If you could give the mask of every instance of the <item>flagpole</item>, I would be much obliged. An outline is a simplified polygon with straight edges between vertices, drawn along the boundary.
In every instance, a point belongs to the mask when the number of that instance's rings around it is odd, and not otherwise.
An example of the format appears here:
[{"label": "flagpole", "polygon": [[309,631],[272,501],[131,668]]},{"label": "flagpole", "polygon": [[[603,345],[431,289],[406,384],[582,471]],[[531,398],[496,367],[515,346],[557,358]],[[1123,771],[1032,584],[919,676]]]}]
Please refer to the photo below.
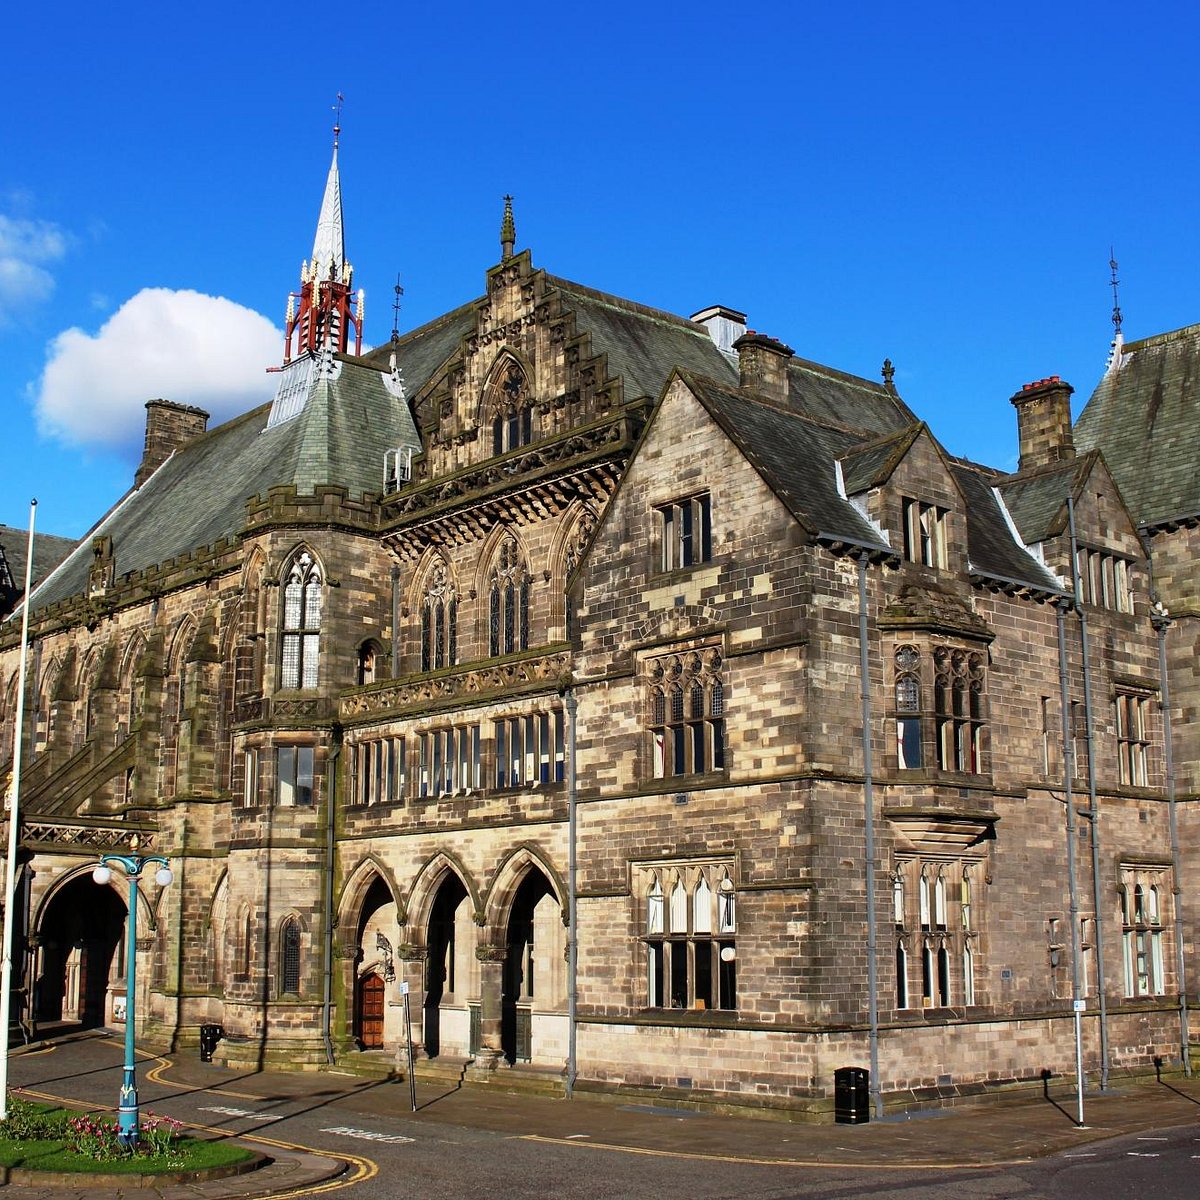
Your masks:
[{"label": "flagpole", "polygon": [[8,810],[8,839],[4,895],[3,944],[0,953],[0,1075],[0,1121],[8,1116],[8,1072],[12,987],[12,957],[19,816],[19,796],[24,730],[24,718],[28,649],[30,599],[34,552],[34,529],[37,499],[31,500],[25,572],[20,659],[14,738],[12,777],[6,806]]}]

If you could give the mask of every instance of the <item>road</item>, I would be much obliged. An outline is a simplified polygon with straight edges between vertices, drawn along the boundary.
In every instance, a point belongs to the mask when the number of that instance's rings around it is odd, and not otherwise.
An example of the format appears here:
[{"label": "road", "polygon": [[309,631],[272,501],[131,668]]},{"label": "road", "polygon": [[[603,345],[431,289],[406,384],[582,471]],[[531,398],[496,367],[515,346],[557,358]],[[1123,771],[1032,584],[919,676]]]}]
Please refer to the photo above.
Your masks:
[{"label": "road", "polygon": [[[687,1151],[605,1148],[589,1125],[587,1106],[579,1107],[579,1128],[549,1138],[468,1126],[460,1104],[452,1120],[439,1119],[435,1102],[411,1115],[405,1085],[358,1083],[346,1076],[315,1074],[301,1077],[312,1088],[299,1094],[270,1094],[269,1077],[230,1073],[219,1085],[198,1089],[171,1083],[171,1066],[147,1056],[138,1063],[141,1106],[208,1129],[256,1139],[260,1149],[283,1145],[337,1154],[352,1161],[357,1180],[326,1194],[360,1200],[413,1196],[425,1200],[506,1200],[510,1197],[553,1197],[557,1200],[830,1200],[859,1197],[934,1200],[1107,1200],[1151,1196],[1156,1200],[1195,1200],[1200,1191],[1200,1124],[1082,1144],[1049,1157],[997,1167],[962,1167],[935,1121],[912,1122],[910,1140],[926,1141],[927,1161],[920,1167],[821,1165],[752,1161],[737,1153],[737,1121],[723,1122],[721,1143],[706,1151],[688,1129],[705,1127],[703,1120],[672,1110],[644,1107],[645,1119],[672,1134]],[[86,1038],[10,1059],[12,1085],[85,1104],[113,1106],[120,1081],[121,1046],[116,1038]],[[798,1158],[806,1127],[782,1124],[773,1128],[781,1157]],[[845,1131],[846,1157],[860,1156],[852,1130]],[[759,1143],[763,1123],[752,1122]]]}]

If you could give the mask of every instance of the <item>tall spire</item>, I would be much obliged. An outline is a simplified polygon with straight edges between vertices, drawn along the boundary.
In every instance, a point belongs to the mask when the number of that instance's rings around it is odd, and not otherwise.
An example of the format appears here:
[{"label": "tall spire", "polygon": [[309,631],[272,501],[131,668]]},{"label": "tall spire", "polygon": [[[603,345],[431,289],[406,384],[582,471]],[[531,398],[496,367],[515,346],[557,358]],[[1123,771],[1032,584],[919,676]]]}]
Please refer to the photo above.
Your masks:
[{"label": "tall spire", "polygon": [[513,254],[516,237],[515,225],[512,207],[512,195],[504,195],[504,211],[500,235],[502,254],[502,261],[507,261]]},{"label": "tall spire", "polygon": [[351,326],[355,334],[354,354],[361,353],[363,310],[363,297],[360,291],[356,304],[352,290],[352,268],[345,256],[341,194],[338,161],[342,96],[339,91],[337,98],[332,160],[327,178],[310,261],[302,265],[300,290],[289,298],[285,340],[285,364],[296,354],[318,350],[347,351]]},{"label": "tall spire", "polygon": [[1110,281],[1113,297],[1112,322],[1114,326],[1114,334],[1106,367],[1106,372],[1120,369],[1123,359],[1123,348],[1122,315],[1119,303],[1119,292],[1118,265],[1113,247],[1110,245],[1110,259],[1109,263],[1111,275]]}]

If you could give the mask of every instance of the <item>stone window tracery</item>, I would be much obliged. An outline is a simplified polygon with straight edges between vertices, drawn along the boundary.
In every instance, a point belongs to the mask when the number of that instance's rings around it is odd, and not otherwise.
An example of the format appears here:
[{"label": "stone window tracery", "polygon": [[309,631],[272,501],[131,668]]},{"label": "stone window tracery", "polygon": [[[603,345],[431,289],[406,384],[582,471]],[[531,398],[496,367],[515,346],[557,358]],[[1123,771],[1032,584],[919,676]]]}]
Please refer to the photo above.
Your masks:
[{"label": "stone window tracery", "polygon": [[644,868],[645,919],[643,940],[645,951],[648,1007],[684,1009],[736,1009],[736,960],[737,902],[731,862],[681,865],[666,863]]},{"label": "stone window tracery", "polygon": [[896,1007],[945,1007],[953,1004],[972,1005],[976,1003],[976,958],[979,933],[973,902],[973,878],[978,866],[977,862],[913,858],[898,861],[892,875],[892,902],[895,933]]},{"label": "stone window tracery", "polygon": [[493,453],[498,455],[529,444],[532,440],[532,410],[525,373],[515,360],[509,360],[502,368],[492,398]]},{"label": "stone window tracery", "polygon": [[529,648],[529,606],[530,578],[516,539],[510,535],[501,542],[491,574],[489,589],[489,653],[493,656],[511,653]]},{"label": "stone window tracery", "polygon": [[719,649],[707,648],[662,656],[648,662],[650,748],[652,772],[656,779],[720,771],[725,769],[725,692],[721,676],[722,660]]},{"label": "stone window tracery", "polygon": [[457,595],[446,564],[439,559],[432,569],[422,602],[421,613],[421,671],[428,671],[455,664],[457,660]]},{"label": "stone window tracery", "polygon": [[1164,900],[1168,892],[1168,869],[1126,868],[1122,870],[1119,892],[1120,900],[1125,994],[1130,997],[1160,995],[1166,992],[1164,953]]},{"label": "stone window tracery", "polygon": [[281,687],[285,689],[314,689],[318,684],[319,643],[322,614],[322,578],[320,568],[307,550],[296,555],[286,576],[283,591],[282,650],[281,661]]}]

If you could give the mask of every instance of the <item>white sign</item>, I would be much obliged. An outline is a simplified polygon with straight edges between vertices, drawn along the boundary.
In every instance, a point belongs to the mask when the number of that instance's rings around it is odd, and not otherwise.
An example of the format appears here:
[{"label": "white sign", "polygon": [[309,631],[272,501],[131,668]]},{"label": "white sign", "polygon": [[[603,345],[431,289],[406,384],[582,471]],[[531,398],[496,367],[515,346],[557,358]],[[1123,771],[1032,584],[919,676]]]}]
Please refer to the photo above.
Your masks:
[{"label": "white sign", "polygon": [[1073,1011],[1078,1012],[1085,1012],[1087,1007],[1087,1002],[1081,999],[1073,1000]]},{"label": "white sign", "polygon": [[409,995],[409,983],[406,981],[402,981],[400,985],[400,995]]}]

